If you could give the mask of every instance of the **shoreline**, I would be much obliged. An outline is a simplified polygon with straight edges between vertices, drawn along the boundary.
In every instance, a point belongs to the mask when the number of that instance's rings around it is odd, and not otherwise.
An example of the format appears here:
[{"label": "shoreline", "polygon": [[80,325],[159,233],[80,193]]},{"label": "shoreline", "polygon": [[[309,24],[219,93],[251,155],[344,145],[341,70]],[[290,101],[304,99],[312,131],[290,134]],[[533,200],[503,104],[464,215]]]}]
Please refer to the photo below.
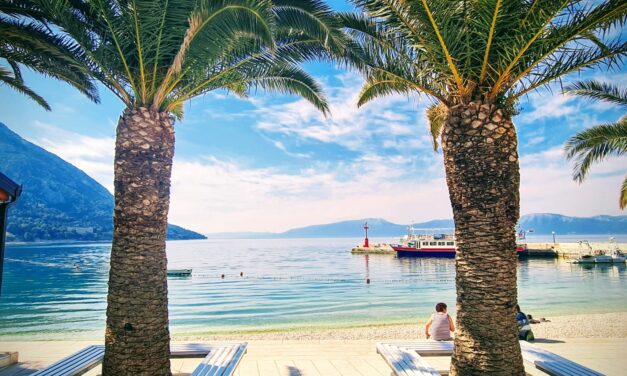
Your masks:
[{"label": "shoreline", "polygon": [[[363,325],[344,325],[335,327],[319,326],[292,328],[277,328],[241,330],[172,332],[171,339],[175,341],[247,340],[387,340],[391,339],[404,340],[424,340],[424,327],[427,318],[417,320],[413,323],[409,322],[378,323]],[[546,317],[551,321],[532,325],[532,329],[536,338],[550,339],[573,338],[627,338],[627,307],[624,311],[601,313],[577,313],[570,315],[562,315]],[[36,341],[48,341],[52,342],[69,340],[102,341],[104,337],[104,330],[79,333],[75,332],[68,332],[64,338],[61,333],[51,333],[47,335],[0,335],[0,343],[4,342],[19,341],[27,342]]]}]

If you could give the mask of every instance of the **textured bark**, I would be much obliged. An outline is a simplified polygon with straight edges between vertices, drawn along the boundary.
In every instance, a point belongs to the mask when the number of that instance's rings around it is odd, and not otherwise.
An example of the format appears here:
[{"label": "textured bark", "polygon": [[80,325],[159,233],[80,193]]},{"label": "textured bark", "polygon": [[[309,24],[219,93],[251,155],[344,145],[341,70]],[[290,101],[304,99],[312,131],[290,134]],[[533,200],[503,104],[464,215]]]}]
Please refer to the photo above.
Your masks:
[{"label": "textured bark", "polygon": [[167,265],[165,245],[172,160],[174,152],[174,138],[173,121],[167,113],[152,112],[144,107],[125,110],[118,122],[114,171],[115,204],[114,213],[114,233],[111,253],[103,375],[108,376],[138,375],[153,376],[170,375],[167,291]]},{"label": "textured bark", "polygon": [[450,108],[442,137],[447,183],[454,216],[458,251],[456,257],[457,323],[454,352],[451,367],[451,375],[525,375],[524,371],[515,319],[517,299],[516,275],[517,263],[515,228],[519,215],[519,187],[520,183],[516,131],[511,119],[504,115],[503,111],[492,105],[475,102]]}]

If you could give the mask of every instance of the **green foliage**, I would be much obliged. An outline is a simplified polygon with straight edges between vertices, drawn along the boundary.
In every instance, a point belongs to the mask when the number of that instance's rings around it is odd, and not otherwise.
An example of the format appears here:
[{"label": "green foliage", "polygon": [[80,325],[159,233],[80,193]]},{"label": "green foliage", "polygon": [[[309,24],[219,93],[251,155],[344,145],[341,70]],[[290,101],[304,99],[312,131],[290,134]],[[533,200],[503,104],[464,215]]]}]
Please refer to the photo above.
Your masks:
[{"label": "green foliage", "polygon": [[27,86],[22,77],[21,70],[22,65],[37,72],[66,82],[75,87],[93,101],[98,102],[98,94],[95,86],[91,81],[78,47],[71,39],[54,33],[49,24],[49,19],[36,5],[34,1],[24,0],[2,0],[0,4],[0,60],[4,60],[8,66],[0,66],[0,84],[4,84],[32,99],[45,109],[50,110],[49,104],[39,95]]},{"label": "green foliage", "polygon": [[93,75],[118,96],[129,107],[147,107],[161,111],[168,111],[181,118],[183,103],[187,100],[217,89],[225,89],[239,96],[245,96],[257,88],[302,96],[324,112],[328,110],[327,103],[318,84],[296,64],[311,59],[330,59],[332,54],[342,54],[348,41],[341,29],[341,23],[326,5],[316,0],[291,1],[287,0],[96,0],[33,0],[38,2],[60,27],[80,45]]},{"label": "green foliage", "polygon": [[[627,154],[627,116],[623,116],[617,123],[598,125],[580,132],[568,140],[565,146],[566,158],[575,161],[573,179],[581,183],[587,175],[593,163],[598,162],[612,156],[622,156]],[[627,107],[627,90],[622,89],[615,85],[593,81],[576,82],[566,87],[564,91],[565,93],[583,96],[593,100],[599,100],[617,104]],[[627,176],[622,184],[619,205],[622,210],[627,206]]]},{"label": "green foliage", "polygon": [[604,101],[624,106],[627,106],[627,89],[622,89],[615,85],[608,83],[591,80],[592,81],[582,81],[571,84],[564,88],[564,93],[574,95],[582,96],[594,100]]},{"label": "green foliage", "polygon": [[352,0],[370,18],[357,15],[343,15],[344,24],[359,45],[366,65],[363,69],[367,79],[359,103],[363,104],[377,97],[394,93],[422,92],[449,106],[477,100],[492,103],[501,103],[504,108],[514,109],[518,98],[527,93],[559,79],[569,73],[602,65],[613,67],[620,63],[627,49],[627,43],[611,32],[622,27],[627,19],[627,3],[620,0],[609,0],[597,2],[583,2],[579,0],[475,0]]}]

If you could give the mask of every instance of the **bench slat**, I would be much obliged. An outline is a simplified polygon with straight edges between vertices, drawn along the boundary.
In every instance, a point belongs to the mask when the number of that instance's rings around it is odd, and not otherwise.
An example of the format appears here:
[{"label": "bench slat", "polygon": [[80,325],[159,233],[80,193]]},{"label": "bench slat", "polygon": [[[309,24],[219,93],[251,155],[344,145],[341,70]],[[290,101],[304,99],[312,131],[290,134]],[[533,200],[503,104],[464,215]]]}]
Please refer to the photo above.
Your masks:
[{"label": "bench slat", "polygon": [[48,367],[31,375],[34,376],[57,376],[80,375],[90,370],[96,366],[101,362],[104,355],[104,346],[98,345],[100,346],[92,345],[94,346],[89,346],[54,363]]},{"label": "bench slat", "polygon": [[534,346],[528,343],[521,341],[521,347],[523,358],[527,361],[534,364],[539,369],[551,375],[559,376],[564,375],[587,376],[603,376],[603,374],[565,358],[546,350]]},{"label": "bench slat", "polygon": [[207,355],[193,372],[192,376],[231,376],[246,350],[247,344],[245,341],[244,343],[231,344],[222,346]]},{"label": "bench slat", "polygon": [[438,371],[430,366],[417,352],[405,350],[404,348],[385,343],[377,343],[377,351],[381,354],[388,365],[390,365],[396,375],[401,376],[430,376],[439,375]]}]

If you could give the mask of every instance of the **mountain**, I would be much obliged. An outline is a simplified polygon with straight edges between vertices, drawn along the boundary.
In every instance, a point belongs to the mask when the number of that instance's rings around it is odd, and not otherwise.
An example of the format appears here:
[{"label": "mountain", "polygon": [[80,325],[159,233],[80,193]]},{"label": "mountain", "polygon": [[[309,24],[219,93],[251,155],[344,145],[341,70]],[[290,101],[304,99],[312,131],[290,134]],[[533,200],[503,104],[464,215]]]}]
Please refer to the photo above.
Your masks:
[{"label": "mountain", "polygon": [[[345,221],[327,224],[315,225],[293,229],[279,233],[242,232],[234,233],[223,233],[207,234],[208,238],[240,239],[293,238],[351,237],[363,237],[364,231],[362,227],[365,221],[369,224],[369,237],[397,237],[407,233],[407,225],[397,224],[378,218],[368,218],[366,219]],[[549,234],[553,231],[559,234],[627,234],[627,216],[597,216],[584,218],[580,217],[572,217],[556,214],[531,214],[522,216],[519,222],[520,230],[532,230],[537,234]],[[452,232],[454,228],[454,223],[452,219],[440,219],[412,224],[416,231],[441,233]]]},{"label": "mountain", "polygon": [[[110,240],[112,235],[113,196],[108,190],[79,169],[55,155],[23,139],[0,122],[0,171],[24,187],[22,195],[16,204],[10,208],[7,226],[7,239],[11,241],[65,240]],[[204,239],[204,235],[173,225],[168,225],[168,239],[174,240],[183,239]]]},{"label": "mountain", "polygon": [[544,234],[549,234],[553,231],[560,234],[627,234],[627,216],[616,216],[602,215],[590,217],[571,217],[557,214],[545,213],[531,214],[523,216],[520,221],[520,229],[527,230],[533,229],[535,233]]}]

